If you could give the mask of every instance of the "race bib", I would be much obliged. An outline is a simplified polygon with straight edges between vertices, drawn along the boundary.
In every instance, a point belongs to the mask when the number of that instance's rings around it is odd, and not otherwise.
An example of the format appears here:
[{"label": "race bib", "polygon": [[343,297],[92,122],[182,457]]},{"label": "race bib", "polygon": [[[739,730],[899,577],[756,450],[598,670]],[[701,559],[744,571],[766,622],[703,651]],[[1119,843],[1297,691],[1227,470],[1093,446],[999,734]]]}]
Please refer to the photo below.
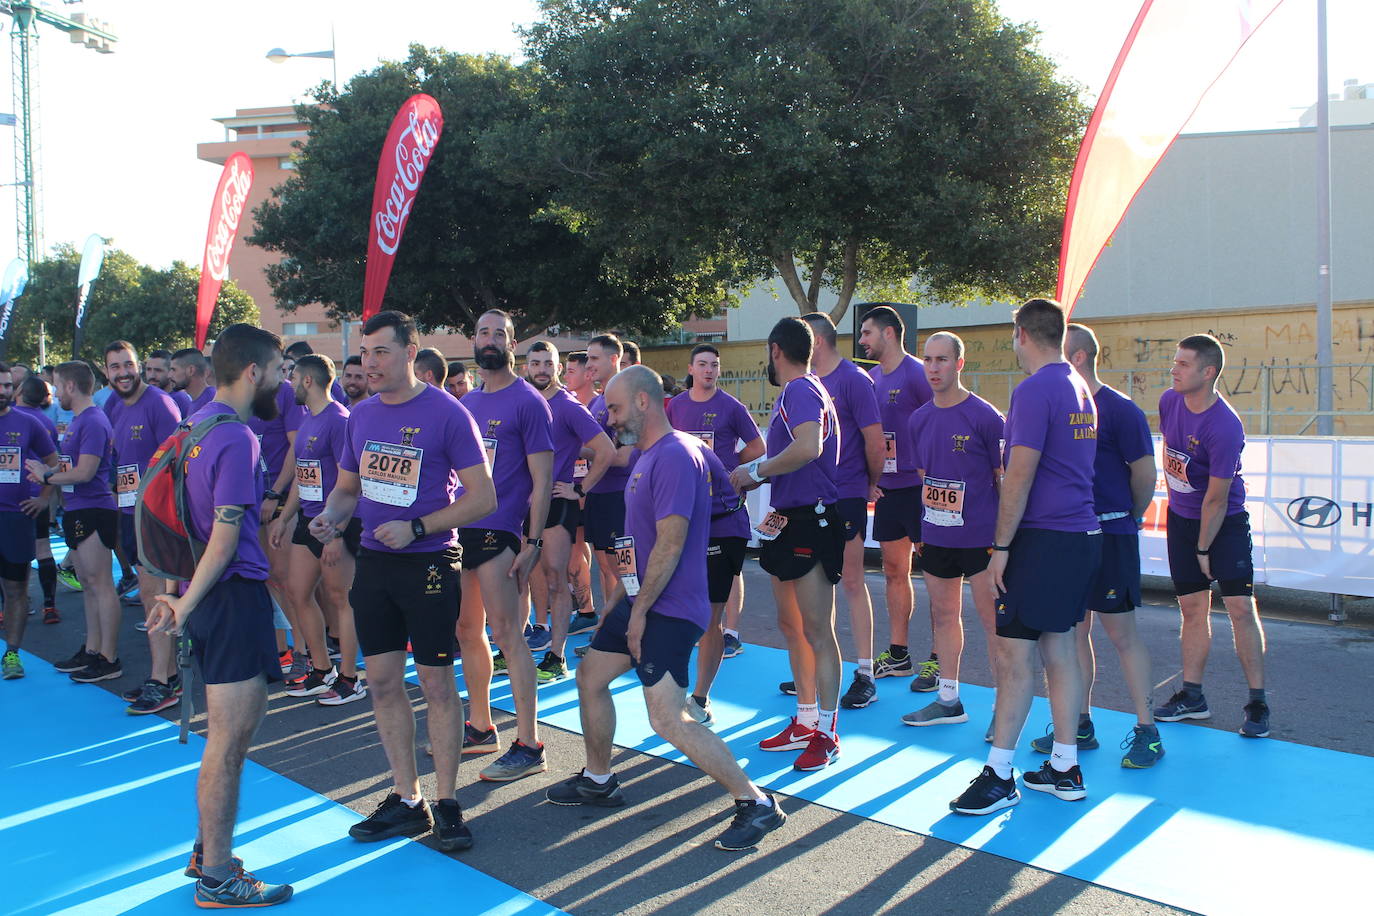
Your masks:
[{"label": "race bib", "polygon": [[589,463],[587,459],[582,458],[578,458],[574,460],[573,471],[573,476],[574,480],[585,478],[589,471]]},{"label": "race bib", "polygon": [[[73,466],[70,457],[65,455],[59,455],[58,472],[63,473],[71,471]],[[70,494],[74,492],[74,484],[65,484],[61,486],[61,492]]]},{"label": "race bib", "polygon": [[118,506],[122,508],[130,508],[135,505],[140,478],[140,471],[137,464],[117,466],[116,486]]},{"label": "race bib", "polygon": [[962,515],[966,485],[964,481],[943,479],[927,476],[924,478],[923,501],[925,506],[923,522],[942,527],[960,527],[964,524]]},{"label": "race bib", "polygon": [[362,495],[375,502],[401,507],[407,507],[413,504],[417,497],[424,449],[368,440],[365,444],[360,469]]},{"label": "race bib", "polygon": [[497,439],[489,437],[484,437],[482,441],[489,467],[494,470],[497,452]]},{"label": "race bib", "polygon": [[696,431],[691,434],[702,440],[708,448],[714,450],[714,431],[706,430],[708,431]]},{"label": "race bib", "polygon": [[1196,488],[1189,483],[1187,472],[1188,466],[1192,460],[1189,454],[1170,448],[1166,448],[1164,458],[1165,471],[1167,483],[1170,489],[1180,493],[1189,493],[1196,492]]},{"label": "race bib", "polygon": [[882,471],[883,474],[894,474],[898,472],[897,457],[896,434],[892,432],[884,432],[884,457]]},{"label": "race bib", "polygon": [[21,482],[21,448],[16,446],[0,447],[0,484],[16,484]]},{"label": "race bib", "polygon": [[786,517],[775,511],[770,511],[766,517],[754,528],[755,533],[760,540],[767,541],[775,540],[782,532],[788,521]]},{"label": "race bib", "polygon": [[617,568],[617,573],[625,589],[627,596],[636,596],[640,589],[640,583],[637,571],[637,560],[634,543],[634,538],[630,536],[622,536],[614,539],[614,546]]},{"label": "race bib", "polygon": [[324,498],[322,483],[321,463],[319,459],[312,459],[302,460],[298,459],[296,467],[296,479],[301,499],[313,502],[322,502]]},{"label": "race bib", "polygon": [[59,441],[66,437],[68,427],[68,423],[64,422],[58,422],[55,424]]}]

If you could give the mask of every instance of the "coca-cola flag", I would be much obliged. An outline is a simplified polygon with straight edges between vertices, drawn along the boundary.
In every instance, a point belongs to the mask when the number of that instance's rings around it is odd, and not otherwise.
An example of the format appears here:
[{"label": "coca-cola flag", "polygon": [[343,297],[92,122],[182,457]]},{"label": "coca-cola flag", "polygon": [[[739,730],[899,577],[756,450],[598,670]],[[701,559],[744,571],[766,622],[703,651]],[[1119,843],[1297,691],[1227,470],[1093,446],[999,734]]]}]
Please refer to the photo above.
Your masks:
[{"label": "coca-cola flag", "polygon": [[27,260],[21,258],[15,258],[8,264],[0,281],[0,358],[3,358],[7,349],[7,337],[12,321],[16,301],[25,289],[29,277]]},{"label": "coca-cola flag", "polygon": [[78,296],[76,306],[73,351],[74,356],[80,354],[84,338],[84,325],[91,286],[98,276],[103,264],[104,240],[99,234],[92,234],[85,242],[78,274]]},{"label": "coca-cola flag", "polygon": [[367,261],[364,284],[362,317],[365,322],[380,309],[403,232],[427,168],[432,159],[443,125],[442,111],[436,100],[425,94],[415,94],[401,106],[391,125],[381,152],[373,199]]},{"label": "coca-cola flag", "polygon": [[228,273],[229,257],[247,201],[253,180],[252,160],[243,152],[236,152],[226,160],[213,200],[197,297],[195,337],[197,349],[204,349],[209,325],[222,284]]}]

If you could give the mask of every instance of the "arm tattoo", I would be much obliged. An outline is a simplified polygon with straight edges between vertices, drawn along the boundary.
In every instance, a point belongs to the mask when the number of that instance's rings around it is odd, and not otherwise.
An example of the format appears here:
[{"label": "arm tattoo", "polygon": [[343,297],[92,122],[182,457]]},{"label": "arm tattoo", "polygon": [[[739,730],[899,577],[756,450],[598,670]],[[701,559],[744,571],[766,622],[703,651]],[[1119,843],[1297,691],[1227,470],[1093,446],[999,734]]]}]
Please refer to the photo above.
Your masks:
[{"label": "arm tattoo", "polygon": [[245,513],[244,507],[240,506],[217,506],[214,511],[214,519],[215,523],[221,523],[231,525],[235,527],[241,526]]}]

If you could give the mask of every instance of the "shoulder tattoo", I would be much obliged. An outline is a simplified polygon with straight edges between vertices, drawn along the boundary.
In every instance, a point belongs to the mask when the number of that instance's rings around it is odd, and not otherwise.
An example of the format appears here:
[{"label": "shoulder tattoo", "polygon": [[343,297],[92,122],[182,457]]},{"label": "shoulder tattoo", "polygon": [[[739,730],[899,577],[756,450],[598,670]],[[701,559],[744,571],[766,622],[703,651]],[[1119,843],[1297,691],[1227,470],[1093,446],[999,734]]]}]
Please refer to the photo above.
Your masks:
[{"label": "shoulder tattoo", "polygon": [[217,506],[214,511],[214,522],[219,523],[228,524],[237,527],[242,524],[245,513],[244,507],[240,506]]}]

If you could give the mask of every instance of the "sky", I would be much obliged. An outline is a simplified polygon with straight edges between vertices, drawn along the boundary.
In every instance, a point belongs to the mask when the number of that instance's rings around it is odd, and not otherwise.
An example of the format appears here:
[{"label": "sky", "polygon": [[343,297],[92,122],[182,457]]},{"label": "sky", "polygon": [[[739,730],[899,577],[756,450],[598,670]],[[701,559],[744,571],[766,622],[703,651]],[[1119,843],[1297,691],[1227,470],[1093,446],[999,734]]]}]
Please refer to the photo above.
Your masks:
[{"label": "sky", "polygon": [[[178,259],[199,264],[218,166],[196,159],[196,143],[224,140],[224,129],[212,119],[232,115],[236,109],[289,104],[305,100],[309,88],[332,75],[328,60],[295,59],[276,65],[264,57],[273,46],[292,52],[328,50],[333,32],[340,82],[385,60],[402,58],[411,41],[468,53],[521,54],[517,28],[538,18],[534,0],[415,0],[406,8],[356,0],[240,0],[232,4],[193,0],[94,0],[70,5],[52,0],[51,7],[64,14],[80,11],[103,22],[120,40],[113,55],[96,54],[49,27],[41,27],[38,53],[41,183],[45,244],[82,241],[94,231],[143,261],[162,267]],[[1189,131],[1289,128],[1316,97],[1315,0],[1285,0],[1203,102]],[[1140,6],[1139,0],[999,0],[1000,12],[1012,21],[1037,23],[1042,31],[1041,49],[1093,99],[1100,89]],[[1374,84],[1374,4],[1366,0],[1329,0],[1330,88],[1335,93],[1347,77]],[[13,187],[0,188],[0,263],[16,253]],[[0,157],[0,183],[15,181],[11,157]],[[13,144],[6,127],[0,127],[0,148]]]}]

